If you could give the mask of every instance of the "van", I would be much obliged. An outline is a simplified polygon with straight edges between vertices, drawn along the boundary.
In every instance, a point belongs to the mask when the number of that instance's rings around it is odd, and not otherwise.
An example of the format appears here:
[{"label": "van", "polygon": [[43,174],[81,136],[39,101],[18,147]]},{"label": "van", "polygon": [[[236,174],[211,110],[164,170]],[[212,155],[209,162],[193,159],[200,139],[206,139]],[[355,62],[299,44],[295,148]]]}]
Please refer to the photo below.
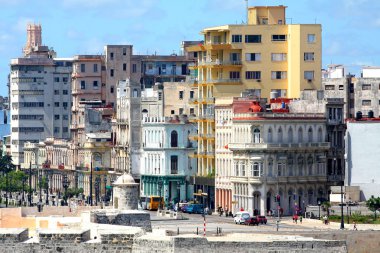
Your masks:
[{"label": "van", "polygon": [[243,211],[239,212],[237,212],[234,217],[234,220],[235,224],[244,224],[245,220],[250,218],[250,216],[249,212]]}]

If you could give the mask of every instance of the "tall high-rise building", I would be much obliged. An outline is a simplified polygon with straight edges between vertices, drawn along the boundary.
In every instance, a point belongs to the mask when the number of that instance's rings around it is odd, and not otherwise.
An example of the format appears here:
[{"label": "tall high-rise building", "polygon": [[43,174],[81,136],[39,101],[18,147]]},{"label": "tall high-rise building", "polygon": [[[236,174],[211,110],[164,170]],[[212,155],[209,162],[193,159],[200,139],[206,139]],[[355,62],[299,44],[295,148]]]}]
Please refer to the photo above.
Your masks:
[{"label": "tall high-rise building", "polygon": [[10,96],[12,97],[11,112],[12,117],[11,122],[11,153],[14,163],[20,167],[24,159],[23,147],[25,142],[37,143],[48,137],[63,138],[70,138],[69,126],[70,122],[71,84],[72,59],[64,59],[54,58],[55,52],[42,45],[41,32],[41,25],[28,25],[28,35],[27,44],[24,49],[24,57],[11,59],[10,88]]},{"label": "tall high-rise building", "polygon": [[319,89],[321,85],[321,24],[286,24],[285,6],[258,6],[247,8],[247,24],[226,25],[202,29],[205,42],[188,48],[188,52],[197,52],[198,62],[192,67],[197,75],[198,95],[199,101],[206,101],[198,104],[198,127],[199,131],[198,144],[198,176],[195,180],[198,188],[208,193],[210,207],[212,207],[214,183],[213,176],[215,172],[215,158],[214,154],[215,140],[214,98],[223,97],[239,96],[242,92],[247,92],[251,95],[258,98],[283,97],[296,98],[300,96],[300,91],[310,89]]}]

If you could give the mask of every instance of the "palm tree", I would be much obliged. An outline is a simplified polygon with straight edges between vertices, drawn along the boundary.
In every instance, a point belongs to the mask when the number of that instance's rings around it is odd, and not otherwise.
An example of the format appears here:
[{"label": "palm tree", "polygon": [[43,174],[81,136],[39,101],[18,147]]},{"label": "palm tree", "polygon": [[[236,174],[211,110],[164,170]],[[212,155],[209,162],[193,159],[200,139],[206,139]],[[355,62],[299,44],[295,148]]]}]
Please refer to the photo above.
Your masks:
[{"label": "palm tree", "polygon": [[6,207],[8,207],[8,196],[9,186],[8,174],[12,171],[14,171],[16,167],[13,163],[12,158],[10,155],[2,155],[0,159],[0,170],[2,173],[4,177],[5,174],[6,184]]}]

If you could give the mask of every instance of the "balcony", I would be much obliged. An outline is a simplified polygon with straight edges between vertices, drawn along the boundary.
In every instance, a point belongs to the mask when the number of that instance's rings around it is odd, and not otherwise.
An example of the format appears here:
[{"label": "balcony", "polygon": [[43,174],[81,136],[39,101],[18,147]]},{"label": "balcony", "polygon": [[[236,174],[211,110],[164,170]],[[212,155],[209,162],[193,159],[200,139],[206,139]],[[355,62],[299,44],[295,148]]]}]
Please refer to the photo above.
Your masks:
[{"label": "balcony", "polygon": [[205,155],[206,155],[206,158],[214,158],[215,156],[215,152],[213,151],[207,151]]},{"label": "balcony", "polygon": [[241,177],[235,176],[230,178],[230,181],[234,183],[240,183],[257,184],[262,184],[264,180],[263,181],[263,177],[255,177],[247,176]]},{"label": "balcony", "polygon": [[233,84],[240,85],[241,83],[241,79],[239,78],[234,78],[232,79],[228,78],[224,79],[220,78],[222,79],[208,79],[207,78],[206,83],[210,84],[219,85],[235,85]]},{"label": "balcony", "polygon": [[188,157],[193,158],[198,158],[198,152],[194,152],[188,155],[190,156]]},{"label": "balcony", "polygon": [[190,98],[189,101],[190,104],[198,104],[199,99],[197,98]]},{"label": "balcony", "polygon": [[207,60],[199,61],[198,63],[198,67],[214,67],[218,68],[229,67],[236,67],[238,68],[242,67],[242,62],[240,61],[221,61],[218,59],[214,60]]},{"label": "balcony", "polygon": [[207,50],[220,50],[231,49],[231,44],[225,42],[211,41],[206,41],[204,48]]},{"label": "balcony", "polygon": [[214,104],[215,102],[215,98],[200,98],[199,101],[201,101],[202,104]]},{"label": "balcony", "polygon": [[190,140],[196,140],[194,141],[198,140],[198,134],[190,134],[189,137]]},{"label": "balcony", "polygon": [[233,151],[244,150],[284,150],[282,151],[289,150],[314,150],[312,149],[319,150],[327,150],[331,147],[329,142],[319,142],[317,143],[287,143],[283,144],[273,143],[231,143],[228,145],[229,149]]},{"label": "balcony", "polygon": [[277,176],[279,177],[273,176],[267,176],[266,179],[267,183],[271,184],[284,183],[312,183],[325,182],[327,181],[326,176],[320,175],[307,175],[309,176],[301,175],[297,176]]},{"label": "balcony", "polygon": [[343,124],[342,119],[328,119],[327,122],[328,125],[338,125]]}]

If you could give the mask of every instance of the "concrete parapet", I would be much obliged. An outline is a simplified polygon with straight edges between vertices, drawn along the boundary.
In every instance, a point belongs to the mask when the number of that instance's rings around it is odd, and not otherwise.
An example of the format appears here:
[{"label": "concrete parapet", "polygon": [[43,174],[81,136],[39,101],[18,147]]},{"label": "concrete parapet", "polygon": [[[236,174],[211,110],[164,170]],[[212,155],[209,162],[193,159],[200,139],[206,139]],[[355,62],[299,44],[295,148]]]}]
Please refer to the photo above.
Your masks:
[{"label": "concrete parapet", "polygon": [[0,228],[0,242],[1,244],[8,243],[17,243],[26,241],[28,238],[28,229],[20,228]]}]

